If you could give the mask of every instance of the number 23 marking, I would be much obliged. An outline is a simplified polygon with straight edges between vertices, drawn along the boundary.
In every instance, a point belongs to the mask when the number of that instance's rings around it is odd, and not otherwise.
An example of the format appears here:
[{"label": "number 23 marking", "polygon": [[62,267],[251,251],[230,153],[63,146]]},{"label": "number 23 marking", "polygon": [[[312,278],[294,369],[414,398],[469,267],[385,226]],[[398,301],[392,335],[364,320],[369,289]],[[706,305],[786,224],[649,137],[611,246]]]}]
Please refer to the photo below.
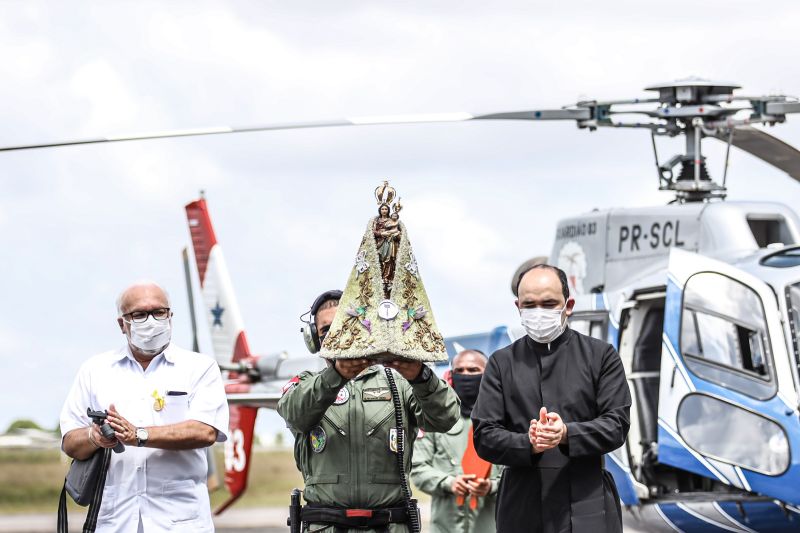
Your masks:
[{"label": "number 23 marking", "polygon": [[227,471],[242,472],[246,466],[247,458],[244,449],[244,436],[242,430],[237,428],[232,431],[230,439],[225,442],[224,457],[225,455],[225,467]]}]

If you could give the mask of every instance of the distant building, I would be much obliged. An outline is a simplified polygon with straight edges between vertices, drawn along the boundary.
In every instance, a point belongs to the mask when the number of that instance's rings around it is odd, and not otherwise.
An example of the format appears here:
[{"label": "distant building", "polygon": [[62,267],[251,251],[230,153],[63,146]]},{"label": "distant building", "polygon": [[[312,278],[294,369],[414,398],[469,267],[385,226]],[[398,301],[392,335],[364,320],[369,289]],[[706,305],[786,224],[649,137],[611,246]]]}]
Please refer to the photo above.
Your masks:
[{"label": "distant building", "polygon": [[38,429],[29,428],[25,429],[19,428],[0,436],[0,449],[18,448],[35,449],[55,449],[59,448],[61,443],[58,435],[54,433]]}]

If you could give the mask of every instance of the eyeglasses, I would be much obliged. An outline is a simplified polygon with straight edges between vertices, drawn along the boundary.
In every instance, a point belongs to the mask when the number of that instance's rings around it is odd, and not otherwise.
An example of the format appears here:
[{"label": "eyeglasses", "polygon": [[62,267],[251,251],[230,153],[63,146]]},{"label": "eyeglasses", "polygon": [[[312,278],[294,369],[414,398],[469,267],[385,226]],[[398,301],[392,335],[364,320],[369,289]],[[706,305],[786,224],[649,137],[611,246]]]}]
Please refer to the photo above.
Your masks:
[{"label": "eyeglasses", "polygon": [[122,317],[126,318],[132,322],[137,323],[145,322],[148,318],[150,316],[157,320],[165,320],[169,318],[170,314],[170,308],[159,308],[147,311],[136,311],[123,314]]}]

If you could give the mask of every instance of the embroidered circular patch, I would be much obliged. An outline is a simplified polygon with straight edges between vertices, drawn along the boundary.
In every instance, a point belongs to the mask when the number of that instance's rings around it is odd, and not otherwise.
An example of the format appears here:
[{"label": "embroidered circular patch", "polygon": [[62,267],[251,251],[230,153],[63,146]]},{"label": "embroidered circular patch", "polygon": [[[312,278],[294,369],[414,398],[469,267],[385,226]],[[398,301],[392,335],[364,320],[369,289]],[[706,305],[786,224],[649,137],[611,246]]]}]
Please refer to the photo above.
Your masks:
[{"label": "embroidered circular patch", "polygon": [[350,396],[349,390],[345,387],[342,387],[339,391],[333,405],[341,405],[347,402]]},{"label": "embroidered circular patch", "polygon": [[327,436],[324,430],[321,426],[315,426],[310,432],[309,436],[310,444],[314,453],[321,453],[324,449],[326,445],[327,440]]}]

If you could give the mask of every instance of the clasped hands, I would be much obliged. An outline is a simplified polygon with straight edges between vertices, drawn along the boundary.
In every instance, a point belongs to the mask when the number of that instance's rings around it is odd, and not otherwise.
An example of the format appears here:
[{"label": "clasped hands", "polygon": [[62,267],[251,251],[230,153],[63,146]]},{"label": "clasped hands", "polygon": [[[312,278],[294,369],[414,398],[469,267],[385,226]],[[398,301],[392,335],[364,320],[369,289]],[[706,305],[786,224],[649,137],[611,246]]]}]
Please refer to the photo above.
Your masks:
[{"label": "clasped hands", "polygon": [[534,453],[540,453],[550,449],[554,448],[566,440],[567,432],[567,427],[561,418],[557,413],[553,412],[548,413],[545,406],[540,409],[539,419],[532,419],[530,423],[528,435]]},{"label": "clasped hands", "polygon": [[455,495],[464,497],[468,494],[472,496],[483,497],[489,493],[491,488],[491,480],[484,478],[477,478],[475,474],[462,474],[455,477],[451,485],[451,490]]}]

